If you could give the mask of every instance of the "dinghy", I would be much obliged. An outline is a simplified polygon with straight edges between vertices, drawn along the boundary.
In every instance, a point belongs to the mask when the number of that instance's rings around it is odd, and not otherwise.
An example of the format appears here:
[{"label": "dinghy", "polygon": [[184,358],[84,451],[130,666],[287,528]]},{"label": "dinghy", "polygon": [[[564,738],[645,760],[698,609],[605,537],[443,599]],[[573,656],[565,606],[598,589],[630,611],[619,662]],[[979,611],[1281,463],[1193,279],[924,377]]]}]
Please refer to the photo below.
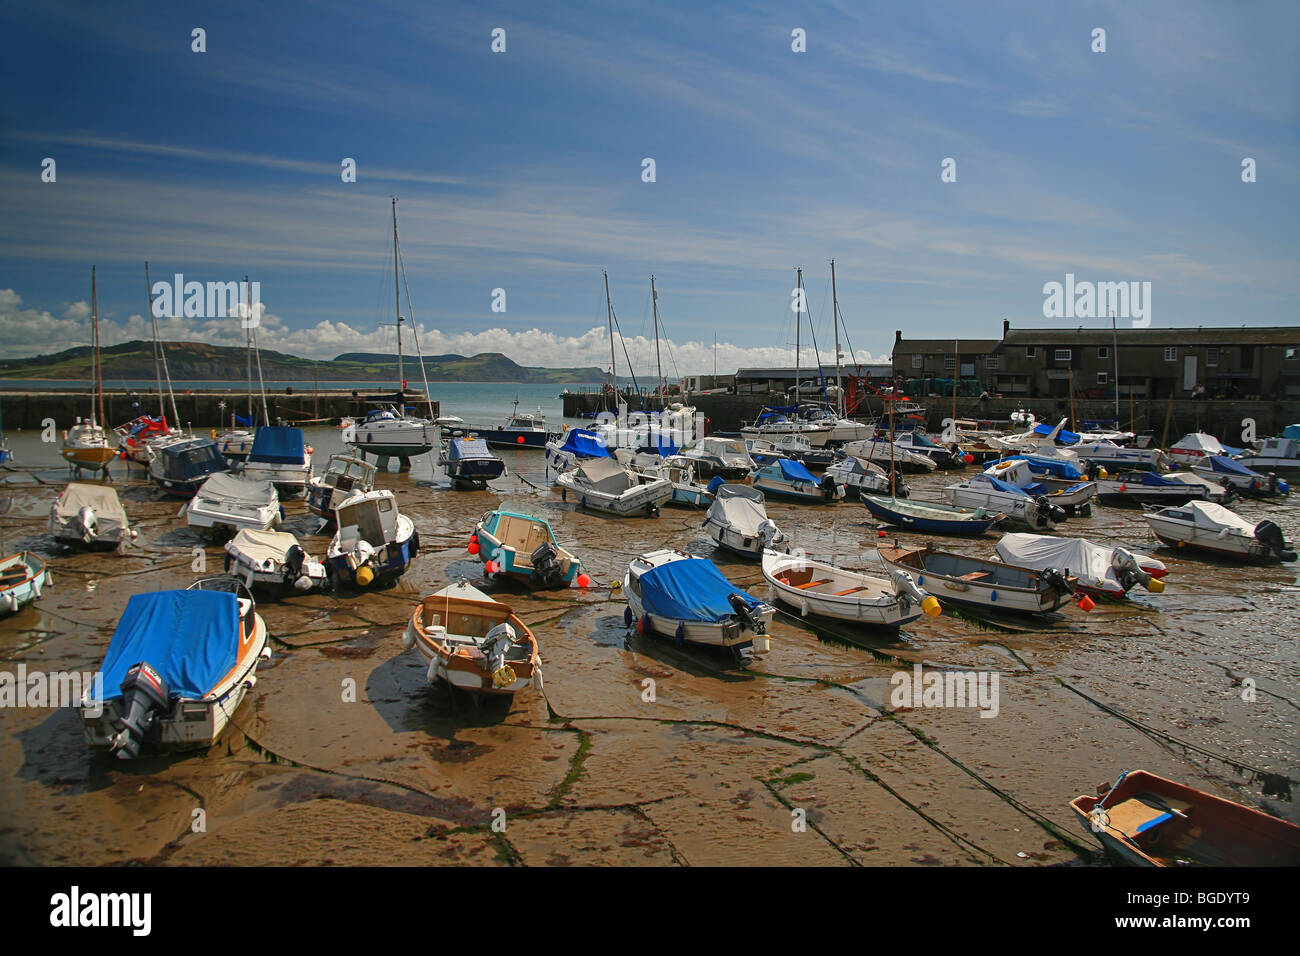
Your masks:
[{"label": "dinghy", "polygon": [[49,527],[55,539],[65,545],[73,547],[86,547],[92,550],[109,550],[123,547],[137,536],[137,532],[130,528],[129,520],[116,492],[110,486],[73,482],[67,485],[51,508]]},{"label": "dinghy", "polygon": [[987,473],[983,473],[946,487],[943,491],[944,498],[952,505],[974,509],[982,508],[1003,513],[1006,517],[1004,524],[1015,524],[1034,530],[1053,530],[1057,524],[1067,519],[1064,509],[1053,505],[1045,496],[1034,496],[1024,489]]},{"label": "dinghy", "polygon": [[525,623],[514,614],[511,608],[464,582],[458,582],[426,597],[417,606],[402,637],[403,647],[408,650],[415,647],[427,664],[426,678],[431,683],[441,680],[453,688],[475,694],[510,695],[531,685],[540,690],[542,686],[540,655],[536,639]]},{"label": "dinghy", "polygon": [[1229,500],[1233,495],[1227,488],[1190,471],[1172,472],[1162,475],[1152,471],[1133,471],[1097,479],[1098,499],[1106,505],[1131,505],[1145,503],[1156,503],[1174,505],[1194,500],[1203,500],[1221,504]]},{"label": "dinghy", "polygon": [[1300,441],[1291,438],[1275,437],[1265,440],[1258,452],[1246,451],[1238,455],[1239,462],[1248,468],[1257,469],[1266,473],[1276,473],[1294,478],[1300,476]]},{"label": "dinghy", "polygon": [[921,589],[908,571],[894,569],[887,580],[861,572],[845,570],[802,556],[765,551],[762,557],[762,571],[771,588],[770,596],[798,610],[802,616],[815,615],[853,623],[897,628],[926,614],[934,617],[942,612],[939,601]]},{"label": "dinghy", "polygon": [[162,491],[164,495],[175,497],[191,497],[212,474],[229,471],[230,464],[219,451],[215,441],[187,436],[175,436],[155,443],[151,459],[148,466],[150,478]]},{"label": "dinghy", "polygon": [[337,454],[331,456],[324,474],[312,477],[308,482],[306,507],[308,511],[328,522],[334,521],[334,504],[358,492],[367,492],[373,489],[377,470],[376,466],[360,458]]},{"label": "dinghy", "polygon": [[445,470],[454,487],[484,489],[489,481],[502,476],[506,470],[505,462],[491,453],[486,441],[472,434],[468,437],[455,437],[446,442],[438,462]]},{"label": "dinghy", "polygon": [[558,474],[570,470],[583,461],[595,458],[606,458],[611,455],[603,440],[590,430],[576,428],[566,431],[563,442],[551,441],[546,443],[545,448],[547,466]]},{"label": "dinghy", "polygon": [[677,550],[663,549],[639,556],[631,562],[623,582],[623,593],[628,603],[624,622],[630,627],[635,621],[638,634],[657,634],[675,641],[762,654],[769,649],[768,627],[775,612],[773,607],[754,598],[728,581],[712,561]]},{"label": "dinghy", "polygon": [[937,502],[909,500],[860,493],[860,499],[869,512],[877,519],[907,531],[953,535],[980,535],[1006,517],[1000,512],[993,512],[981,507],[972,510]]},{"label": "dinghy", "polygon": [[281,508],[275,486],[270,482],[242,478],[229,473],[217,473],[208,478],[181,510],[190,527],[232,534],[244,529],[266,531],[278,526],[281,519]]},{"label": "dinghy", "polygon": [[[1096,482],[1053,477],[1036,474],[1030,460],[1019,458],[995,462],[984,469],[983,474],[993,477],[1020,488],[1035,498],[1043,498],[1051,505],[1062,509],[1066,515],[1091,515],[1091,500],[1097,496]],[[1069,466],[1071,471],[1078,472],[1073,466]]]},{"label": "dinghy", "polygon": [[1128,865],[1156,867],[1230,866],[1289,867],[1300,865],[1300,826],[1245,806],[1144,771],[1126,771],[1111,785],[1099,788],[1099,795],[1080,795],[1069,803],[1087,833],[1097,838],[1108,853]]},{"label": "dinghy", "polygon": [[1277,477],[1275,473],[1262,474],[1246,466],[1239,461],[1225,456],[1209,456],[1191,468],[1200,477],[1233,489],[1239,495],[1258,498],[1284,496],[1289,494],[1289,483]]},{"label": "dinghy", "polygon": [[257,586],[282,591],[291,590],[306,591],[324,586],[328,580],[324,564],[307,555],[294,535],[282,532],[249,530],[245,529],[238,532],[232,540],[226,544],[226,571],[241,580],[251,589]]},{"label": "dinghy", "polygon": [[[825,472],[848,497],[856,498],[863,492],[890,495],[890,482],[888,472],[876,464],[857,457],[848,456],[829,466]],[[894,493],[901,498],[909,497],[907,487],[901,475],[896,474],[894,478]]]},{"label": "dinghy", "polygon": [[715,501],[709,508],[703,525],[718,545],[744,557],[757,559],[768,549],[780,551],[788,550],[788,538],[766,514],[764,494],[759,490],[745,485],[724,484],[717,488]]},{"label": "dinghy", "polygon": [[243,477],[254,480],[273,482],[281,495],[295,495],[304,492],[311,473],[312,448],[306,445],[302,430],[296,427],[276,426],[263,426],[257,430],[255,440],[241,471]]},{"label": "dinghy", "polygon": [[944,600],[973,605],[999,611],[1033,614],[1049,613],[1071,601],[1077,579],[1060,569],[1034,570],[997,561],[937,549],[928,544],[919,549],[881,548],[879,553],[883,562],[892,569],[906,571],[915,576],[917,585],[932,593],[942,595]]},{"label": "dinghy", "polygon": [[506,576],[534,588],[549,589],[573,585],[584,586],[579,580],[585,578],[580,560],[559,545],[548,522],[541,518],[504,510],[495,510],[485,514],[477,524],[468,544],[468,551],[483,562],[490,577]]},{"label": "dinghy", "polygon": [[354,584],[364,587],[374,583],[381,587],[393,584],[407,569],[418,552],[419,540],[411,519],[399,512],[394,494],[391,490],[374,490],[355,494],[338,505],[336,511],[337,530],[327,550],[327,572],[334,584]]},{"label": "dinghy", "polygon": [[817,478],[800,462],[784,458],[780,458],[768,464],[759,466],[750,476],[752,486],[767,495],[774,495],[797,501],[820,503],[833,501],[843,497],[843,492],[832,477]]},{"label": "dinghy", "polygon": [[740,481],[755,469],[755,463],[746,449],[744,440],[711,436],[702,438],[692,446],[681,453],[694,462],[697,476],[702,480],[720,477],[727,481]]},{"label": "dinghy", "polygon": [[43,590],[51,585],[51,578],[43,560],[30,552],[24,551],[0,560],[0,618],[11,615],[40,598]]},{"label": "dinghy", "polygon": [[89,688],[81,700],[83,729],[89,747],[108,750],[121,759],[133,759],[146,751],[207,747],[216,741],[256,679],[255,671],[268,641],[266,627],[248,590],[234,578],[223,576],[201,580],[189,589],[136,594],[129,600],[99,670],[102,675],[102,689]]},{"label": "dinghy", "polygon": [[1116,599],[1123,598],[1132,587],[1140,585],[1152,593],[1160,593],[1166,588],[1162,579],[1167,573],[1167,567],[1157,559],[1120,548],[1111,548],[1097,545],[1086,539],[1058,537],[1024,533],[1012,533],[1004,536],[996,546],[997,555],[1005,564],[1044,572],[1054,568],[1077,578],[1077,589],[1093,595],[1102,595]]},{"label": "dinghy", "polygon": [[1278,525],[1268,520],[1252,523],[1230,510],[1219,505],[1202,501],[1193,501],[1182,507],[1173,507],[1146,513],[1143,517],[1161,542],[1169,546],[1209,552],[1217,555],[1255,561],[1295,561],[1296,553],[1285,539]]},{"label": "dinghy", "polygon": [[581,462],[574,468],[559,475],[556,480],[561,489],[562,500],[568,501],[571,496],[578,506],[600,512],[618,516],[643,515],[657,518],[660,506],[673,496],[673,484],[666,479],[655,479],[643,483],[631,472],[610,458],[591,458]]}]

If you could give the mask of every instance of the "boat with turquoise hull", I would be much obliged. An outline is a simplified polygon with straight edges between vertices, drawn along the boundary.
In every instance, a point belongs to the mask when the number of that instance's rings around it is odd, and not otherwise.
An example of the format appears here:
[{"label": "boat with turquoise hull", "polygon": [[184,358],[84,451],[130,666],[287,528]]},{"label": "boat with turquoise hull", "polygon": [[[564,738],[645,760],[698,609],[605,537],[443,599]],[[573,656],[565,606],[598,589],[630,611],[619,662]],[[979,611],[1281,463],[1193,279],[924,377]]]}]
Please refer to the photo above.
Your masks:
[{"label": "boat with turquoise hull", "polygon": [[584,574],[581,561],[558,544],[552,529],[546,520],[535,516],[504,510],[486,512],[477,524],[468,544],[468,550],[482,562],[489,577],[508,577],[533,588],[546,589],[583,585]]}]

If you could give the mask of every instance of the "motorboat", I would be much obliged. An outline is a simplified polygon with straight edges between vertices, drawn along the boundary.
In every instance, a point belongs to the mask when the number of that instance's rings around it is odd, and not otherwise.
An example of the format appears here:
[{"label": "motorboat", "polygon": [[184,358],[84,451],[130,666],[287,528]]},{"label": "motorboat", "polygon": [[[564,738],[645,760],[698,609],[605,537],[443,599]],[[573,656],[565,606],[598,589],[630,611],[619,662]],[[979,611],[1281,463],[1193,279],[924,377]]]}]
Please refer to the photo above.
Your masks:
[{"label": "motorboat", "polygon": [[1100,787],[1096,795],[1080,795],[1069,802],[1085,832],[1099,840],[1108,854],[1124,864],[1149,867],[1294,867],[1300,864],[1300,825],[1141,770],[1123,772],[1112,785]]},{"label": "motorboat", "polygon": [[1156,558],[1119,547],[1113,548],[1101,546],[1082,538],[1071,538],[1025,533],[1012,533],[1004,536],[996,546],[998,557],[1008,565],[1040,571],[1058,570],[1077,579],[1077,589],[1089,594],[1121,599],[1135,586],[1140,585],[1151,593],[1161,593],[1164,589],[1163,577],[1167,574],[1167,567]]},{"label": "motorboat", "polygon": [[830,433],[827,440],[829,444],[841,444],[852,441],[871,438],[875,432],[873,424],[856,421],[842,416],[830,406],[807,404],[798,407],[798,417],[815,425],[829,425]]},{"label": "motorboat", "polygon": [[229,462],[238,463],[246,461],[255,440],[255,430],[249,427],[240,428],[236,427],[214,436],[219,451]]},{"label": "motorboat", "polygon": [[912,573],[918,586],[949,601],[1005,612],[1036,614],[1051,613],[1072,600],[1077,579],[1062,569],[1034,570],[987,558],[982,558],[939,549],[928,544],[921,548],[880,548],[879,555],[888,568]]},{"label": "motorboat", "polygon": [[983,473],[946,487],[943,491],[944,499],[952,505],[974,509],[980,508],[1003,513],[1006,517],[1004,523],[1018,524],[1033,530],[1052,530],[1067,517],[1064,509],[1054,505],[1044,496],[1035,496],[1022,488],[987,473]]},{"label": "motorboat", "polygon": [[162,491],[164,495],[175,497],[191,497],[211,475],[228,471],[230,467],[229,462],[221,455],[215,442],[211,439],[180,436],[156,443],[148,466],[150,478]]},{"label": "motorboat", "polygon": [[843,450],[848,456],[858,457],[885,467],[892,465],[894,469],[909,473],[932,473],[938,466],[931,457],[916,452],[884,437],[877,437],[872,439],[850,442],[843,446]]},{"label": "motorboat", "polygon": [[1217,555],[1255,561],[1294,561],[1297,554],[1276,523],[1269,520],[1253,523],[1221,505],[1203,501],[1192,501],[1181,507],[1169,507],[1142,515],[1161,542],[1168,546],[1209,552]]},{"label": "motorboat", "polygon": [[550,589],[572,586],[583,587],[590,583],[578,558],[558,544],[552,529],[546,519],[499,509],[485,514],[477,524],[467,546],[469,552],[483,562],[486,573],[492,578],[504,576],[536,589]]},{"label": "motorboat", "polygon": [[319,476],[314,476],[308,480],[306,506],[308,511],[327,522],[334,521],[334,504],[358,492],[367,492],[373,489],[377,472],[376,466],[360,458],[337,454],[330,457],[325,472]]},{"label": "motorboat", "polygon": [[121,549],[135,539],[137,532],[131,528],[127,515],[115,490],[109,486],[72,482],[65,487],[50,509],[49,527],[55,540],[65,545],[100,550]]},{"label": "motorboat", "polygon": [[760,490],[746,485],[724,484],[717,488],[715,500],[708,510],[703,526],[718,545],[744,557],[757,559],[767,550],[788,550],[790,540],[766,514],[764,493]]},{"label": "motorboat", "polygon": [[207,747],[216,742],[256,679],[256,669],[267,646],[267,629],[248,590],[235,578],[221,576],[202,579],[187,589],[136,594],[129,599],[101,665],[102,687],[88,687],[81,701],[83,732],[90,748],[110,750],[120,759],[133,759],[148,751]]},{"label": "motorboat", "polygon": [[264,531],[277,527],[281,521],[282,511],[275,487],[271,482],[254,480],[223,472],[211,475],[180,511],[190,527],[230,534],[246,529]]},{"label": "motorboat", "polygon": [[1231,499],[1233,492],[1223,486],[1191,471],[1173,472],[1162,475],[1152,471],[1132,471],[1102,478],[1096,480],[1098,498],[1103,504],[1116,505],[1149,503],[1180,504],[1194,500],[1203,500],[1221,504]]},{"label": "motorboat", "polygon": [[1243,449],[1224,446],[1216,437],[1199,431],[1184,435],[1179,441],[1169,447],[1167,454],[1175,463],[1189,467],[1202,462],[1206,458],[1214,456],[1234,457],[1242,454]]},{"label": "motorboat", "polygon": [[30,552],[24,551],[0,560],[0,618],[10,616],[40,598],[45,588],[51,586],[51,576],[43,560]]},{"label": "motorboat", "polygon": [[[833,480],[839,488],[843,489],[847,497],[858,497],[861,492],[890,495],[890,478],[888,472],[873,462],[851,456],[847,456],[827,467],[825,474]],[[907,498],[908,489],[901,475],[895,474],[892,491],[900,498]]]},{"label": "motorboat", "polygon": [[1242,465],[1268,473],[1276,473],[1294,478],[1300,475],[1300,441],[1292,438],[1274,437],[1265,440],[1258,451],[1245,451],[1238,455],[1238,459]]},{"label": "motorboat", "polygon": [[493,455],[484,439],[472,434],[468,437],[451,438],[446,443],[437,463],[444,467],[454,487],[484,489],[489,481],[502,476],[506,470],[505,462]]},{"label": "motorboat", "polygon": [[888,579],[840,568],[799,555],[781,554],[767,550],[762,557],[762,572],[770,587],[769,596],[798,610],[802,616],[814,615],[852,623],[895,628],[918,618],[924,613],[934,617],[941,613],[940,602],[921,588],[908,571],[892,569]]},{"label": "motorboat", "polygon": [[702,480],[720,477],[727,481],[744,479],[756,466],[742,439],[709,436],[703,438],[681,453],[694,462],[697,476]]},{"label": "motorboat", "polygon": [[1204,458],[1190,469],[1200,477],[1232,489],[1239,495],[1258,498],[1285,496],[1289,494],[1289,483],[1272,472],[1263,474],[1230,457],[1217,455]]},{"label": "motorboat", "polygon": [[282,591],[292,590],[305,591],[323,587],[327,581],[325,565],[308,555],[294,535],[283,532],[244,529],[239,531],[226,545],[226,572],[242,580],[248,588],[261,587]]},{"label": "motorboat", "polygon": [[529,449],[544,449],[550,441],[558,437],[554,432],[548,431],[545,417],[539,405],[535,413],[518,413],[518,399],[515,399],[513,412],[501,426],[469,426],[465,430],[474,432],[490,446]]},{"label": "motorboat", "polygon": [[769,649],[768,628],[776,609],[731,584],[712,561],[677,550],[663,549],[641,555],[631,562],[623,582],[623,593],[628,605],[625,611],[625,624],[644,635],[656,634],[676,642],[762,654]]},{"label": "motorboat", "polygon": [[981,535],[1006,517],[1003,513],[982,507],[970,509],[938,502],[905,499],[861,493],[859,497],[872,516],[901,530],[946,535]]},{"label": "motorboat", "polygon": [[664,478],[641,482],[634,473],[610,458],[590,458],[582,461],[556,478],[556,484],[560,487],[562,500],[568,501],[571,495],[579,507],[618,516],[643,515],[653,517],[659,516],[659,507],[673,497],[673,483]]},{"label": "motorboat", "polygon": [[245,478],[273,482],[281,495],[296,495],[304,492],[311,474],[312,448],[306,444],[302,430],[296,427],[282,426],[262,426],[257,431],[253,446],[240,472]]},{"label": "motorboat", "polygon": [[511,695],[530,686],[542,689],[541,663],[537,640],[529,628],[508,605],[494,599],[466,582],[457,582],[425,597],[417,605],[402,637],[402,645],[407,650],[415,647],[427,664],[426,678],[431,684],[441,680],[452,688],[474,694]]},{"label": "motorboat", "polygon": [[1084,467],[1091,464],[1095,467],[1116,470],[1124,469],[1128,470],[1161,471],[1166,469],[1170,464],[1169,458],[1158,448],[1141,448],[1118,445],[1112,440],[1082,441],[1069,449]]},{"label": "motorboat", "polygon": [[928,435],[919,430],[904,432],[897,432],[895,438],[895,444],[909,452],[930,458],[938,469],[963,468],[966,463],[960,453],[941,445]]},{"label": "motorboat", "polygon": [[832,477],[818,478],[799,462],[791,459],[781,458],[767,464],[759,466],[750,476],[752,486],[766,495],[774,495],[793,500],[819,503],[833,501],[843,497],[844,493]]},{"label": "motorboat", "polygon": [[142,415],[114,429],[118,439],[119,454],[129,460],[147,466],[153,458],[153,445],[160,439],[171,437],[178,433],[168,425],[164,416],[153,417],[146,415]]},{"label": "motorboat", "polygon": [[394,457],[407,464],[410,458],[428,453],[441,442],[441,430],[434,422],[407,414],[396,405],[387,404],[369,411],[362,421],[354,423],[344,431],[343,439],[361,459],[374,455],[380,467],[385,467],[389,459]]},{"label": "motorboat", "polygon": [[419,549],[419,537],[410,518],[399,512],[394,493],[386,488],[356,493],[336,505],[336,532],[328,547],[326,558],[327,572],[335,586],[354,584],[363,588],[373,583],[380,587],[392,585],[406,571]]},{"label": "motorboat", "polygon": [[596,458],[609,458],[610,453],[603,440],[595,433],[587,429],[573,428],[566,431],[563,442],[552,440],[545,445],[547,467],[559,474],[570,470],[583,461]]},{"label": "motorboat", "polygon": [[[632,452],[627,449],[615,449],[614,459],[636,475],[643,484],[662,479],[672,482],[673,494],[667,503],[683,507],[706,508],[714,501],[714,493],[707,487],[699,484],[695,478],[693,461],[680,455],[671,455],[664,457],[652,452]],[[723,482],[721,478],[715,478],[710,484]]]},{"label": "motorboat", "polygon": [[746,439],[745,443],[751,457],[759,465],[768,464],[780,458],[786,458],[800,462],[805,468],[823,470],[841,458],[842,454],[836,449],[829,447],[814,448],[806,435],[794,433],[775,436],[771,439]]},{"label": "motorboat", "polygon": [[811,422],[797,416],[797,406],[764,406],[754,423],[741,429],[740,434],[743,439],[760,439],[774,440],[784,435],[799,434],[807,438],[813,447],[822,447],[827,444],[832,433],[832,425],[824,422]]},{"label": "motorboat", "polygon": [[1022,459],[1007,459],[990,464],[982,473],[1019,488],[1035,498],[1043,498],[1051,505],[1062,509],[1066,515],[1080,514],[1089,515],[1091,511],[1090,503],[1097,495],[1096,482],[1057,478],[1035,474],[1029,461]]}]

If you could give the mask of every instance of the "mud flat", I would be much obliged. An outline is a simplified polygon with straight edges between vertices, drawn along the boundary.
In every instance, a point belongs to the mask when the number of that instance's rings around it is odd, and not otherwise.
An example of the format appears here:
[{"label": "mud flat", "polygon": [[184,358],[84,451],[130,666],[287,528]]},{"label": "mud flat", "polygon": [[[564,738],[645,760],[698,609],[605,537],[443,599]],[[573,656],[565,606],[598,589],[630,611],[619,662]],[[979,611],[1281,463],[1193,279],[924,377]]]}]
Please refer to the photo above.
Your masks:
[{"label": "mud flat", "polygon": [[[1300,659],[1294,640],[1300,593],[1294,568],[1233,566],[1158,552],[1171,569],[1165,593],[1008,625],[955,616],[924,618],[897,634],[827,628],[778,612],[770,654],[753,665],[626,630],[617,581],[635,553],[671,545],[714,557],[731,580],[765,597],[759,567],[714,552],[696,512],[665,509],[660,519],[614,520],[576,511],[550,491],[541,455],[507,451],[510,475],[483,492],[453,492],[424,457],[410,473],[380,476],[418,526],[423,551],[393,590],[259,599],[275,651],[223,739],[207,752],[125,762],[88,753],[71,709],[0,708],[0,864],[581,864],[1086,865],[1100,862],[1099,845],[1079,828],[1066,804],[1129,769],[1143,768],[1298,821],[1297,807],[1204,751],[1290,779],[1300,778]],[[49,558],[56,582],[39,603],[0,623],[0,670],[88,671],[97,667],[129,594],[191,583],[196,553],[218,571],[224,555],[178,523],[177,504],[119,469],[115,483],[141,536],[127,556],[63,553],[43,527],[61,477],[54,469],[39,476],[9,472],[0,494],[13,500],[0,528],[6,553],[26,548]],[[417,652],[401,650],[400,634],[417,598],[461,576],[507,598],[540,638],[546,686],[479,706],[428,684]],[[532,594],[484,584],[464,545],[478,517],[501,504],[548,517],[563,545],[581,555],[596,580],[590,589]],[[809,552],[855,567],[875,567],[876,527],[860,503],[827,506],[771,504],[770,513]],[[891,677],[916,665],[999,673],[998,716],[981,718],[979,708],[891,708]],[[1152,552],[1156,544],[1135,512],[1095,507],[1093,517],[1070,520],[1063,532]],[[316,555],[328,544],[300,501],[292,501],[286,526]],[[1246,503],[1240,510],[1300,536],[1294,507]],[[916,480],[916,495],[933,498],[952,477],[940,474]],[[989,555],[997,535],[948,546]],[[328,433],[316,439],[320,463],[330,450]]]}]

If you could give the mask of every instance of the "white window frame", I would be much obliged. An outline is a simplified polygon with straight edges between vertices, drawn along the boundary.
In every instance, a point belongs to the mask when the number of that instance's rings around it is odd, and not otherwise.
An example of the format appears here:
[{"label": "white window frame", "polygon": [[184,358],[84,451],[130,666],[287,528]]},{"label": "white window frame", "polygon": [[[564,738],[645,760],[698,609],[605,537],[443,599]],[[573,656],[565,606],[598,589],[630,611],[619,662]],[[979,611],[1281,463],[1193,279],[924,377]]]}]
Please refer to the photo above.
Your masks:
[{"label": "white window frame", "polygon": [[1109,347],[1103,346],[1098,347],[1098,359],[1107,359],[1109,356]]},{"label": "white window frame", "polygon": [[1163,361],[1170,362],[1177,362],[1177,347],[1171,346],[1166,346],[1163,350]]},{"label": "white window frame", "polygon": [[1053,360],[1067,362],[1072,361],[1072,349],[1066,348],[1056,348],[1053,353]]},{"label": "white window frame", "polygon": [[1026,358],[1036,358],[1036,346],[1027,346],[1025,350]]},{"label": "white window frame", "polygon": [[1103,385],[1108,384],[1108,372],[1104,371],[1099,371],[1097,374],[1097,385]]},{"label": "white window frame", "polygon": [[911,368],[915,370],[923,368],[923,356],[917,352],[911,355]]},{"label": "white window frame", "polygon": [[956,367],[956,360],[954,356],[949,355],[944,357],[943,364],[943,371],[953,371]]},{"label": "white window frame", "polygon": [[1220,349],[1216,347],[1207,348],[1206,359],[1206,367],[1216,367],[1219,365],[1220,353]]}]

